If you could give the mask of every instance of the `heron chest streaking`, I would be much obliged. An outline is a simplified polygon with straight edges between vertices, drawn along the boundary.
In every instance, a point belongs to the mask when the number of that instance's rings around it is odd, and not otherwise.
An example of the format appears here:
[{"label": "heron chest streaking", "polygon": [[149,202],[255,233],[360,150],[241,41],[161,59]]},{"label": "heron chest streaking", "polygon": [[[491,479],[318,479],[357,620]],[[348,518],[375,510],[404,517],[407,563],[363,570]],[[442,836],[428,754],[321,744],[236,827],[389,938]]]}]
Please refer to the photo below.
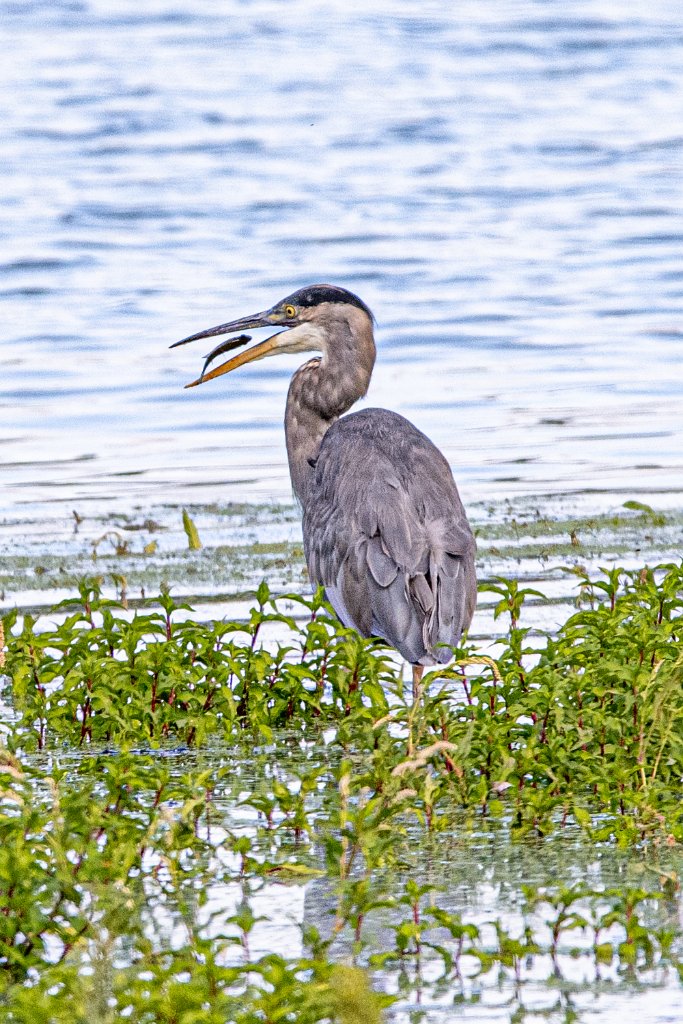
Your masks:
[{"label": "heron chest streaking", "polygon": [[414,687],[418,686],[424,666],[447,663],[464,630],[469,626],[476,602],[475,542],[448,463],[431,441],[405,418],[387,410],[371,408],[343,416],[367,391],[375,360],[372,313],[361,299],[343,288],[322,284],[300,289],[268,310],[203,331],[175,344],[262,327],[279,327],[279,332],[206,372],[216,357],[250,342],[248,334],[221,343],[207,357],[201,377],[186,386],[193,387],[254,360],[281,353],[318,351],[321,355],[306,362],[291,378],[284,424],[293,489],[302,506],[305,555],[311,580],[322,586],[341,621],[364,636],[378,636],[392,644],[413,667]]}]

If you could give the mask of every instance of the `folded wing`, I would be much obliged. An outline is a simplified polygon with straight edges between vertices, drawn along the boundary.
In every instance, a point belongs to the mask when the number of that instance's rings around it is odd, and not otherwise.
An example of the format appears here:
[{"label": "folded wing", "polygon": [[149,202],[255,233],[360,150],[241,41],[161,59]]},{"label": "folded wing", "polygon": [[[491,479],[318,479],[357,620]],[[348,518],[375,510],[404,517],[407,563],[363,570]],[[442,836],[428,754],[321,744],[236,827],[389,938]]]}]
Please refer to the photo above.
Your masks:
[{"label": "folded wing", "polygon": [[404,418],[386,410],[369,409],[344,417],[333,424],[324,436],[314,469],[315,483],[309,492],[304,510],[304,536],[307,562],[312,580],[324,586],[329,600],[343,623],[365,636],[382,636],[412,664],[446,663],[472,617],[476,600],[475,543],[448,463],[431,441]]}]

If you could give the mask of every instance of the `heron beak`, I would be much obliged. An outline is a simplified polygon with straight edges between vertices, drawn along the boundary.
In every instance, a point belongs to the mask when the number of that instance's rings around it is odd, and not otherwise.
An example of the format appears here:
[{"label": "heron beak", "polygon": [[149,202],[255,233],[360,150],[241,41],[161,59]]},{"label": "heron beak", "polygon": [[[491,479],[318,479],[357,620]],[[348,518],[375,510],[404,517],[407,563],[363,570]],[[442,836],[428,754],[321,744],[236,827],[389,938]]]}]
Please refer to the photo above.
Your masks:
[{"label": "heron beak", "polygon": [[312,351],[325,352],[325,333],[316,325],[308,323],[282,322],[281,315],[275,309],[237,320],[198,333],[173,344],[171,348],[196,340],[223,334],[228,334],[251,328],[268,327],[281,327],[283,330],[235,356],[206,373],[208,365],[218,356],[245,344],[252,339],[247,334],[221,343],[213,349],[206,358],[202,372],[198,378],[184,387],[191,388],[229,372],[249,362],[256,361],[277,353],[294,353]]},{"label": "heron beak", "polygon": [[201,331],[172,344],[169,348],[175,348],[200,339],[238,332],[263,327],[271,327],[275,324],[271,318],[271,311],[269,310]]},{"label": "heron beak", "polygon": [[[249,362],[256,361],[274,353],[278,348],[281,332],[252,347],[240,353],[206,373],[202,372],[199,378],[184,386],[188,389],[229,372]],[[225,350],[228,346],[224,344],[219,346],[206,358],[205,369],[211,359]],[[245,343],[249,340],[249,336],[243,336],[229,347]]]},{"label": "heron beak", "polygon": [[[272,353],[277,347],[277,339],[280,335],[274,335],[250,349],[227,361],[207,373],[207,367],[218,356],[245,344],[251,340],[251,336],[242,334],[238,337],[221,343],[207,355],[202,372],[196,380],[186,385],[186,389],[198,385],[230,371],[246,363],[263,358]],[[245,317],[199,332],[173,344],[169,347],[174,348],[196,340],[256,328],[277,326],[277,322],[272,316],[271,310]]]}]

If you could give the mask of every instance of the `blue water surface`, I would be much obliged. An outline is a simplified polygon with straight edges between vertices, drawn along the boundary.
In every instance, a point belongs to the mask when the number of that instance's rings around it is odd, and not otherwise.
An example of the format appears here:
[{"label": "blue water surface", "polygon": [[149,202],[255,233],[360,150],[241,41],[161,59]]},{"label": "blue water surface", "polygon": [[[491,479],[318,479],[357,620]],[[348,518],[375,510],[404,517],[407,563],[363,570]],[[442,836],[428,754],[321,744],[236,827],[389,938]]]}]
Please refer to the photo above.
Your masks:
[{"label": "blue water surface", "polygon": [[368,402],[391,407],[410,417],[446,451],[467,501],[538,495],[596,492],[596,502],[618,504],[627,498],[680,506],[683,487],[683,23],[674,0],[622,5],[600,0],[409,3],[391,0],[356,6],[339,0],[230,0],[43,2],[2,3],[0,221],[0,515],[40,515],[47,501],[59,507],[143,507],[160,501],[289,499],[282,421],[287,381],[298,358],[260,363],[191,392],[181,388],[197,374],[210,343],[168,352],[168,344],[196,330],[267,306],[294,288],[315,281],[332,281],[357,291],[377,314],[379,358]]}]

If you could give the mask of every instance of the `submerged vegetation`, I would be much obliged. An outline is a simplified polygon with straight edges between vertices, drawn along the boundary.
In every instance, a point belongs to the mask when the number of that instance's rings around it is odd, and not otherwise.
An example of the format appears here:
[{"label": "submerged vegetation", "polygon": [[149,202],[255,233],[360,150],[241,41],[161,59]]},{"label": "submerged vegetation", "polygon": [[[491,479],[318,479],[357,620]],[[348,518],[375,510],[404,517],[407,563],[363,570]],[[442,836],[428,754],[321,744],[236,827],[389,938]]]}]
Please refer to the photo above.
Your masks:
[{"label": "submerged vegetation", "polygon": [[[94,574],[116,581],[117,590],[132,602],[170,586],[197,604],[246,598],[264,578],[278,591],[299,590],[306,578],[299,512],[292,506],[227,505],[158,506],[133,514],[82,515],[78,513],[50,521],[50,544],[45,544],[45,524],[22,519],[0,525],[11,535],[0,565],[0,600],[27,610],[45,607],[45,602],[74,591],[78,579]],[[568,517],[562,504],[549,498],[533,501],[516,498],[514,503],[477,504],[472,509],[471,523],[477,539],[479,571],[545,580],[564,565],[654,564],[670,557],[670,552],[683,549],[683,512],[676,509],[659,512],[640,502],[628,501],[615,512]]]},{"label": "submerged vegetation", "polygon": [[[452,664],[424,676],[424,698],[413,705],[391,652],[340,627],[320,597],[275,597],[261,584],[247,621],[200,622],[167,592],[137,611],[103,596],[97,581],[81,582],[78,595],[39,620],[13,613],[4,616],[6,723],[0,765],[0,1017],[6,1021],[271,1022],[373,1024],[383,1018],[420,1021],[420,1006],[440,1007],[450,1020],[454,1009],[505,990],[513,1019],[521,1021],[545,984],[547,1013],[574,1020],[590,985],[676,986],[683,970],[679,882],[683,836],[683,565],[671,564],[635,571],[613,569],[594,577],[575,567],[576,608],[558,632],[545,636],[525,625],[525,602],[544,595],[500,576],[484,584],[505,631],[485,653],[470,644],[455,650]],[[484,881],[506,893],[508,913],[489,912],[479,891]],[[548,868],[548,850],[564,851]]]}]

